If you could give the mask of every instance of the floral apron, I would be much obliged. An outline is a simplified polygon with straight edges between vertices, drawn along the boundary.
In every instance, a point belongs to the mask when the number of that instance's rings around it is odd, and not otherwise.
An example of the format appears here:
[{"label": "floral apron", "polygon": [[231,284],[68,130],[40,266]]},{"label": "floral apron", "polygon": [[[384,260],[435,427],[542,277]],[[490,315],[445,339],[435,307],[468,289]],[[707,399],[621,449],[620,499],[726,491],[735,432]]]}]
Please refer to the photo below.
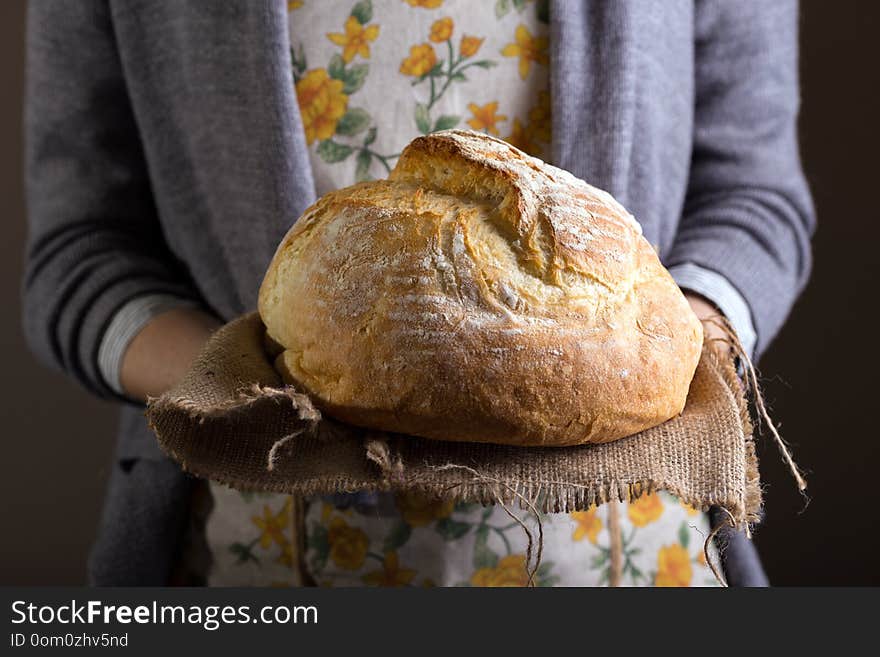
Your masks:
[{"label": "floral apron", "polygon": [[[718,584],[704,560],[703,546],[710,529],[707,515],[685,506],[666,493],[648,494],[629,504],[614,503],[571,514],[542,514],[494,505],[486,507],[387,494],[333,496],[306,500],[301,509],[289,495],[245,494],[211,483],[214,506],[205,530],[213,555],[210,585],[289,585],[307,580],[323,586],[602,586],[713,586]],[[486,131],[537,157],[550,158],[551,131],[547,2],[524,0],[365,0],[354,3],[300,0],[288,3],[293,77],[318,196],[360,181],[386,177],[404,145],[420,134],[457,127]]]}]

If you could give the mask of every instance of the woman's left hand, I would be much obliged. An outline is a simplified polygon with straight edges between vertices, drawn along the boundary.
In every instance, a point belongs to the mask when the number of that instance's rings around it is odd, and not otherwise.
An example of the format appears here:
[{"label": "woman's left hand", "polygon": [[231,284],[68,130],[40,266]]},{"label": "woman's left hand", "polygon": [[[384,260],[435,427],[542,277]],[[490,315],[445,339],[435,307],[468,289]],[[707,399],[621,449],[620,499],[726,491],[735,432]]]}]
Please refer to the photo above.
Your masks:
[{"label": "woman's left hand", "polygon": [[705,297],[689,291],[684,291],[685,297],[693,310],[702,323],[706,342],[712,346],[718,354],[727,357],[730,353],[730,344],[724,330],[718,324],[718,318],[723,316],[720,310]]}]

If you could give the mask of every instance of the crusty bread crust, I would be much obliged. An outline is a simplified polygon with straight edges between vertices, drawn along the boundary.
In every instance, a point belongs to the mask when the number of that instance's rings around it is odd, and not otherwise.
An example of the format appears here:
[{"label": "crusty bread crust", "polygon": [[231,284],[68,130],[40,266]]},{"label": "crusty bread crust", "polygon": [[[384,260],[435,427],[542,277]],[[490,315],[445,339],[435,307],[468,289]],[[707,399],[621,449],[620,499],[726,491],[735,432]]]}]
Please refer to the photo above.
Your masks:
[{"label": "crusty bread crust", "polygon": [[259,310],[270,338],[285,348],[275,362],[285,381],[300,387],[329,415],[356,425],[432,438],[524,445],[567,445],[615,440],[664,422],[681,412],[701,351],[702,326],[629,213],[608,194],[493,137],[466,131],[447,131],[416,139],[405,149],[388,180],[364,183],[330,193],[309,208],[281,242],[260,289]]}]

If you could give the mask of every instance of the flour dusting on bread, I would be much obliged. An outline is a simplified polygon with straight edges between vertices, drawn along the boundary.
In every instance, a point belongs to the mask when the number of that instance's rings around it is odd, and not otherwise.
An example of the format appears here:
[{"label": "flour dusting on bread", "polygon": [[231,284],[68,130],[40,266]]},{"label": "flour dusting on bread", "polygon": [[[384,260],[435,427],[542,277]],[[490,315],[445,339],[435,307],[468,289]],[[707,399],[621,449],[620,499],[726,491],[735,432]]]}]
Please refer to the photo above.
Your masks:
[{"label": "flour dusting on bread", "polygon": [[493,137],[454,129],[415,139],[404,151],[388,180],[363,183],[328,194],[307,210],[281,243],[260,290],[259,310],[270,337],[285,348],[275,363],[286,380],[309,394],[320,409],[342,420],[373,428],[440,439],[550,446],[614,440],[663,422],[681,412],[701,348],[703,329],[642,233],[639,224],[612,196]]}]

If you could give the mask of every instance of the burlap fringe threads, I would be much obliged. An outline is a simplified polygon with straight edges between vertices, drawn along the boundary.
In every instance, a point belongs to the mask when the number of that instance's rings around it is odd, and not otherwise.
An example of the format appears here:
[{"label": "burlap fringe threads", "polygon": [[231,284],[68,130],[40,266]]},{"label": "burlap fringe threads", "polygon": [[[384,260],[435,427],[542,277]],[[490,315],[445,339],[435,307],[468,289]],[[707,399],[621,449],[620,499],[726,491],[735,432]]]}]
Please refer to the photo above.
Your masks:
[{"label": "burlap fringe threads", "polygon": [[769,429],[780,453],[789,470],[796,482],[799,490],[803,493],[807,487],[807,483],[794,460],[789,448],[779,433],[766,407],[760,387],[756,369],[729,321],[726,317],[717,314],[702,321],[715,325],[725,333],[727,339],[717,338],[709,340],[715,342],[721,342],[728,345],[743,365],[744,376],[744,383],[747,393],[751,392],[758,418],[763,421]]}]

